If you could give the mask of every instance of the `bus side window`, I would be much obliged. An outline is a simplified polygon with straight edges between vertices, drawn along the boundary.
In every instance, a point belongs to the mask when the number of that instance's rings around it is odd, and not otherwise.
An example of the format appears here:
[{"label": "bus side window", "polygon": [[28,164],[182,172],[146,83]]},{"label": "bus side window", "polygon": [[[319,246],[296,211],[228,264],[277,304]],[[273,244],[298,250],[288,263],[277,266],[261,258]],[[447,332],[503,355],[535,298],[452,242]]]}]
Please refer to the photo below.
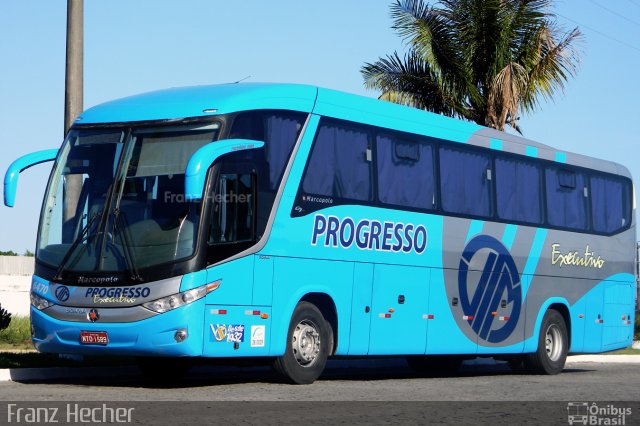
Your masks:
[{"label": "bus side window", "polygon": [[435,170],[433,162],[433,150],[432,145],[414,140],[401,140],[391,136],[380,135],[376,137],[377,149],[378,196],[380,201],[385,204],[414,208],[431,210],[435,208]]},{"label": "bus side window", "polygon": [[358,201],[372,201],[372,168],[371,153],[367,131],[359,127],[353,126],[344,126],[330,122],[321,125],[316,136],[303,181],[302,188],[305,193]]},{"label": "bus side window", "polygon": [[623,180],[613,177],[599,175],[592,175],[590,179],[592,217],[594,230],[598,232],[609,233],[617,231],[627,225],[630,220],[630,204],[629,189]]},{"label": "bus side window", "polygon": [[445,212],[488,217],[492,216],[491,205],[491,158],[486,154],[473,150],[465,150],[456,148],[440,147],[440,183],[442,202],[442,207]]},{"label": "bus side window", "polygon": [[497,213],[499,218],[511,221],[516,221],[537,224],[543,223],[542,200],[542,174],[539,166],[533,162],[513,157],[499,156],[495,159]]},{"label": "bus side window", "polygon": [[585,196],[586,178],[582,173],[577,173],[570,170],[566,170],[553,168],[547,168],[546,174],[547,217],[550,225],[580,230],[588,230],[587,196]]}]

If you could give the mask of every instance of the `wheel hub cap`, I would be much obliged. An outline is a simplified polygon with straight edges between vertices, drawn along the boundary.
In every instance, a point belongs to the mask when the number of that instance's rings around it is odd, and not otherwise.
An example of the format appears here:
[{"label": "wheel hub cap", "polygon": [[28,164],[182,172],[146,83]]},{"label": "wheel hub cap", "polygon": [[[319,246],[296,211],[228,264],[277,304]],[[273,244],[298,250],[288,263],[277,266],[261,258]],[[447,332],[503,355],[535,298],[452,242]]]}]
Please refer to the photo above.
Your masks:
[{"label": "wheel hub cap", "polygon": [[560,330],[557,325],[553,324],[548,327],[545,336],[545,347],[547,354],[548,358],[552,361],[557,361],[560,357],[562,353],[563,347],[563,343]]},{"label": "wheel hub cap", "polygon": [[297,325],[293,333],[292,340],[292,347],[294,355],[297,361],[301,366],[308,367],[312,365],[316,360],[320,351],[320,335],[317,327],[312,321],[304,320]]}]

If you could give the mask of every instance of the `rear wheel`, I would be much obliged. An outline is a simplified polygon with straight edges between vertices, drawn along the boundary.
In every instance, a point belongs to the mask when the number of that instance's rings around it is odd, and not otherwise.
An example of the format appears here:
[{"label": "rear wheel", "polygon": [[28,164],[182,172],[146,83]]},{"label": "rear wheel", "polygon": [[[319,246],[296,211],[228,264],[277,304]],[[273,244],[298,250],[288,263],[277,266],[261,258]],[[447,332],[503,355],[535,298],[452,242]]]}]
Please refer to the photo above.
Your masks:
[{"label": "rear wheel", "polygon": [[452,355],[439,355],[425,356],[420,355],[416,356],[406,356],[407,363],[413,370],[420,374],[429,375],[448,375],[453,374],[458,371],[464,359],[464,357]]},{"label": "rear wheel", "polygon": [[525,363],[527,370],[533,373],[538,374],[554,375],[560,373],[564,367],[568,350],[568,338],[567,327],[563,317],[558,311],[552,309],[547,311],[544,315],[540,332],[537,351],[532,354],[528,354],[525,359]]},{"label": "rear wheel", "polygon": [[287,342],[284,354],[276,359],[274,363],[275,370],[287,381],[296,384],[312,384],[324,370],[329,352],[334,342],[330,342],[332,333],[329,332],[329,325],[316,306],[307,302],[302,302],[297,305],[292,316],[287,336]]}]

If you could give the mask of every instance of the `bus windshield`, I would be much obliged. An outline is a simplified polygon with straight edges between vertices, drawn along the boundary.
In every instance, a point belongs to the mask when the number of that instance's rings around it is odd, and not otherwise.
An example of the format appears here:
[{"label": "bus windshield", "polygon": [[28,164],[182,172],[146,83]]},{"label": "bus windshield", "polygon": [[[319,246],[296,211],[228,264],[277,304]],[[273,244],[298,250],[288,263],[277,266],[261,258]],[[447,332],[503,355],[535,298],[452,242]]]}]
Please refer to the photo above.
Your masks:
[{"label": "bus windshield", "polygon": [[36,255],[38,260],[55,268],[66,271],[89,272],[135,270],[190,257],[194,252],[202,202],[186,202],[184,195],[184,174],[188,160],[196,150],[218,137],[218,124],[131,129],[79,129],[70,132],[52,174],[43,207]]}]

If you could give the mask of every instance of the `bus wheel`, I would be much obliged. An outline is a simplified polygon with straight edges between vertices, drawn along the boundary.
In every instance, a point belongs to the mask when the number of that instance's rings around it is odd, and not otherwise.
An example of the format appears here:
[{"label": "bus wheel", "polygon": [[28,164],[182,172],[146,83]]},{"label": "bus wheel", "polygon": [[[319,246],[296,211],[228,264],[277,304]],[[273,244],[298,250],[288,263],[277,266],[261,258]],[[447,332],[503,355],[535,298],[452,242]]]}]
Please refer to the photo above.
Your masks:
[{"label": "bus wheel", "polygon": [[568,338],[567,327],[563,317],[558,311],[551,309],[544,314],[540,331],[537,352],[526,355],[525,364],[528,370],[535,374],[539,374],[554,375],[560,373],[564,367],[568,350]]},{"label": "bus wheel", "polygon": [[464,361],[464,357],[452,355],[438,355],[426,356],[419,355],[415,356],[406,356],[407,365],[419,374],[428,375],[434,375],[441,376],[453,374],[458,371]]},{"label": "bus wheel", "polygon": [[330,336],[328,329],[329,325],[316,306],[307,302],[302,302],[297,305],[292,316],[287,336],[287,342],[284,355],[277,358],[274,363],[275,370],[287,381],[296,384],[311,384],[319,377],[325,367],[329,349],[333,345],[329,342]]}]

